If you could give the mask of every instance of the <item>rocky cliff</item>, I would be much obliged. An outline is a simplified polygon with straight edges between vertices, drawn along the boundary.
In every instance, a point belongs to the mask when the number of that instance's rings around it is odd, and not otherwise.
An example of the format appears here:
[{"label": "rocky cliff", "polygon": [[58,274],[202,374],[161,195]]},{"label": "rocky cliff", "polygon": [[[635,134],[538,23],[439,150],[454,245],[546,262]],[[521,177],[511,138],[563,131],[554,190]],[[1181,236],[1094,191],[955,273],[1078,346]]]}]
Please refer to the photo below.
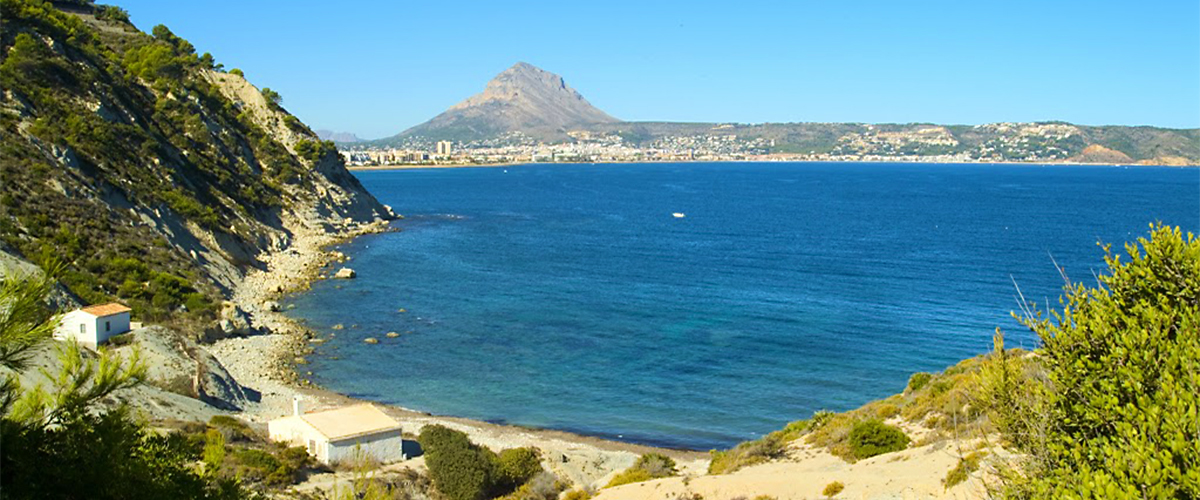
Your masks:
[{"label": "rocky cliff", "polygon": [[263,253],[288,247],[297,231],[336,233],[392,217],[390,210],[373,198],[347,170],[332,143],[324,142],[282,107],[278,93],[253,86],[236,69],[226,73],[208,52],[198,56],[193,45],[158,25],[150,35],[136,29],[122,10],[80,2],[45,3],[31,0],[3,0],[0,59],[0,250],[38,264],[56,261],[65,266],[59,280],[84,303],[120,300],[132,306],[136,317],[146,320],[182,319],[211,320],[234,286],[249,270],[262,267]]}]

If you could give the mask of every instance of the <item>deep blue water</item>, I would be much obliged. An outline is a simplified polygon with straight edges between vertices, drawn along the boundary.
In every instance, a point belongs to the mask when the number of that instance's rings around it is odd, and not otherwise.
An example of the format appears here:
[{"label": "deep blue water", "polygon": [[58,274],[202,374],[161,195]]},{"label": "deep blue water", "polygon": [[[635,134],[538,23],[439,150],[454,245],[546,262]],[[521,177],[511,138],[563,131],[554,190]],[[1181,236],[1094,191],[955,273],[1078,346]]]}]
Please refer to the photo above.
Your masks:
[{"label": "deep blue water", "polygon": [[[846,410],[902,390],[911,372],[936,370],[988,350],[994,327],[1005,328],[1011,345],[1034,346],[1033,338],[1009,316],[1016,307],[1014,280],[1030,300],[1056,303],[1062,283],[1051,257],[1075,280],[1090,282],[1104,264],[1098,241],[1120,244],[1145,234],[1156,219],[1195,232],[1200,224],[1200,169],[1002,165],[850,164],[794,164],[535,165],[497,168],[357,172],[370,192],[408,218],[395,224],[404,231],[367,237],[343,246],[360,278],[318,282],[310,292],[289,299],[294,313],[319,332],[336,334],[311,358],[314,381],[336,391],[425,411],[696,449],[721,448],[758,436],[820,409]],[[362,343],[368,335],[381,339],[377,346]],[[384,338],[389,330],[404,333],[399,339]]]}]

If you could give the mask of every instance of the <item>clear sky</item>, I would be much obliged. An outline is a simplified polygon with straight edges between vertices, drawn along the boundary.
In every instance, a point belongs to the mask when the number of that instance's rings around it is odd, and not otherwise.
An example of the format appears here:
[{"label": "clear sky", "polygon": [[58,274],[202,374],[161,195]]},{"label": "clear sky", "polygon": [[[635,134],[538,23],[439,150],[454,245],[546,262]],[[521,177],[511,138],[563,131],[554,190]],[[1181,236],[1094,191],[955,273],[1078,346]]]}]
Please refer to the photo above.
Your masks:
[{"label": "clear sky", "polygon": [[1077,123],[1200,128],[1200,0],[1130,1],[777,1],[670,2],[611,0],[598,2],[406,1],[334,2],[266,0],[107,0],[128,9],[134,22],[145,31],[161,22],[228,67],[242,68],[252,83],[280,91],[287,108],[313,127],[353,132],[366,139],[391,135],[424,121],[481,89],[491,77],[520,60],[561,75],[594,105],[623,120],[734,122],[924,122],[970,124],[1004,121],[1062,120]]}]

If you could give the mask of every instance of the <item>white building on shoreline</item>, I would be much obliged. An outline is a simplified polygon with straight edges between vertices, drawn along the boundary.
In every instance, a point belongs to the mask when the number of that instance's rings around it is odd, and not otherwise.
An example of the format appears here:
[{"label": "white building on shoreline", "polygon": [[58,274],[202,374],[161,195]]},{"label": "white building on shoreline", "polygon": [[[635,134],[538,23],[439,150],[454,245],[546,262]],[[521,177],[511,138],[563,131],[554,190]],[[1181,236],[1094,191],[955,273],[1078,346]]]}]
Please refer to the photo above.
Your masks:
[{"label": "white building on shoreline", "polygon": [[306,413],[301,399],[297,396],[293,402],[293,415],[273,420],[268,423],[268,433],[272,440],[306,448],[319,461],[326,464],[342,462],[355,458],[357,450],[373,459],[386,463],[405,459],[402,447],[403,442],[400,424],[373,404],[364,403],[321,412]]}]

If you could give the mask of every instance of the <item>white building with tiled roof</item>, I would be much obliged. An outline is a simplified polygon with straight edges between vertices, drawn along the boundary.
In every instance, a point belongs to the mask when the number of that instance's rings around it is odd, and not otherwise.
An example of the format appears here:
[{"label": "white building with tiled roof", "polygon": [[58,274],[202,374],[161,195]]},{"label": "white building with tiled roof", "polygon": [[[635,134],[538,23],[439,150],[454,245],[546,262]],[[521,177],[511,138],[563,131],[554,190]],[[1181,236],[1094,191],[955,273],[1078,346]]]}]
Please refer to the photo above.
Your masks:
[{"label": "white building with tiled roof", "polygon": [[81,344],[94,349],[112,337],[130,331],[130,308],[118,303],[88,306],[63,315],[61,322],[54,335],[56,339],[62,340],[75,339]]},{"label": "white building with tiled roof", "polygon": [[320,412],[306,413],[298,396],[294,401],[293,415],[273,420],[268,423],[268,433],[272,440],[307,448],[310,454],[323,463],[329,464],[354,458],[356,450],[384,463],[403,460],[401,425],[374,405],[366,403]]}]

